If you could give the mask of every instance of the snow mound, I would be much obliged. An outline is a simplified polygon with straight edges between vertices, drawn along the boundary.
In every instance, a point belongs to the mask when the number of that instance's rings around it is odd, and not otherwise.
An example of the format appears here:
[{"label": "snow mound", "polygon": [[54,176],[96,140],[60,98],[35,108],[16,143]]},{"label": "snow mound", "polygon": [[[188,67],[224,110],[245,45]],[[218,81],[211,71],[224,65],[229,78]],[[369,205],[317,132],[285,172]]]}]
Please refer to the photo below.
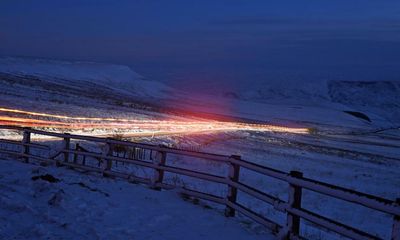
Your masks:
[{"label": "snow mound", "polygon": [[40,77],[52,78],[68,80],[72,83],[74,82],[88,82],[105,86],[114,89],[136,95],[161,96],[170,90],[167,86],[159,82],[151,81],[146,79],[127,66],[100,63],[90,62],[83,62],[79,61],[75,62],[67,61],[40,59],[16,58],[0,58],[0,72],[7,73],[25,75],[30,75]]}]

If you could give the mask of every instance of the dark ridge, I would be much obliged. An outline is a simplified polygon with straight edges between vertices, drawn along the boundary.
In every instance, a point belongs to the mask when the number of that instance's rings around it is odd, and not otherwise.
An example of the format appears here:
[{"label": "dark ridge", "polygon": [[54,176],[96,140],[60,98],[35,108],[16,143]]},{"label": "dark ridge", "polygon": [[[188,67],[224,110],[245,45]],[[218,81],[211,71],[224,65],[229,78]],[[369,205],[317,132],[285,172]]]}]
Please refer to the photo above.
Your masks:
[{"label": "dark ridge", "polygon": [[342,111],[344,112],[358,118],[365,120],[369,122],[371,122],[370,118],[365,114],[360,112],[352,111]]},{"label": "dark ridge", "polygon": [[49,174],[44,174],[46,175],[34,176],[31,178],[33,181],[40,180],[38,179],[42,180],[47,181],[51,183],[55,183],[60,181],[60,180]]}]

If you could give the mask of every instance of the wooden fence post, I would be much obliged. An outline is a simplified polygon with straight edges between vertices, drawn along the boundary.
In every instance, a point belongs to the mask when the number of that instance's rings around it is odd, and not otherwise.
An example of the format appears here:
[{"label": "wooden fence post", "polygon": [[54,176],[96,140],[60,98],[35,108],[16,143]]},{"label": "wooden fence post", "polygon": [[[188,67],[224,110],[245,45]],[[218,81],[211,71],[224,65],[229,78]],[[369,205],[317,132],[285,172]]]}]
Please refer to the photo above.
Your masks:
[{"label": "wooden fence post", "polygon": [[105,147],[102,151],[102,155],[101,162],[105,163],[104,164],[103,171],[103,176],[107,177],[108,175],[104,172],[111,170],[112,166],[112,159],[106,158],[109,156],[111,156],[112,152],[112,146],[111,144],[107,139]]},{"label": "wooden fence post", "polygon": [[[22,143],[25,144],[29,144],[31,141],[31,133],[29,128],[24,128],[23,135]],[[22,148],[22,154],[29,154],[30,152],[30,147],[27,145],[23,145]],[[23,159],[25,163],[28,163],[29,161],[29,157],[27,156],[23,156]]]},{"label": "wooden fence post", "polygon": [[[78,154],[76,152],[74,153],[73,162],[74,164],[78,164],[77,163]],[[79,149],[79,143],[76,143],[75,146],[75,151],[78,151]]]},{"label": "wooden fence post", "polygon": [[[62,146],[64,151],[69,151],[70,149],[70,139],[69,135],[71,134],[67,133],[64,133],[65,137],[64,136],[62,145],[64,146]],[[64,162],[68,162],[69,158],[69,152],[63,152],[63,160]],[[58,167],[62,165],[57,159],[56,162],[56,166]]]},{"label": "wooden fence post", "polygon": [[163,182],[164,174],[164,170],[160,169],[157,169],[158,166],[164,166],[166,162],[166,159],[167,153],[163,151],[158,151],[155,158],[153,159],[153,163],[155,166],[153,179],[151,179],[151,184],[152,184],[151,188],[155,190],[161,190],[161,188],[156,186],[158,183],[162,183]]},{"label": "wooden fence post", "polygon": [[[400,216],[396,215],[397,216],[394,216],[392,232],[391,240],[400,240]],[[396,201],[397,205],[400,206],[400,199],[399,197]]]},{"label": "wooden fence post", "polygon": [[[228,177],[229,181],[236,182],[238,182],[239,178],[240,170],[240,166],[234,163],[230,162],[229,164]],[[228,185],[228,191],[227,195],[226,200],[233,203],[236,203],[237,197],[237,188],[229,184]],[[235,209],[227,205],[225,211],[225,216],[230,217],[234,217],[236,212]],[[229,158],[232,158],[236,160],[241,160],[241,156],[233,155]]]},{"label": "wooden fence post", "polygon": [[[284,238],[289,240],[291,236],[299,236],[300,232],[300,217],[292,214],[288,212],[287,215],[287,222],[286,231],[287,231]],[[291,183],[289,187],[288,202],[288,207],[291,208],[297,208],[297,209],[301,208],[302,192],[302,188],[298,186],[292,184]],[[303,173],[298,171],[291,171],[289,175],[292,177],[301,178],[303,177]]]},{"label": "wooden fence post", "polygon": [[[67,151],[71,150],[70,149],[70,139],[69,135],[71,134],[68,133],[64,134],[68,136],[64,137],[63,142],[63,149]],[[69,152],[64,152],[64,162],[68,162],[69,160]]]}]

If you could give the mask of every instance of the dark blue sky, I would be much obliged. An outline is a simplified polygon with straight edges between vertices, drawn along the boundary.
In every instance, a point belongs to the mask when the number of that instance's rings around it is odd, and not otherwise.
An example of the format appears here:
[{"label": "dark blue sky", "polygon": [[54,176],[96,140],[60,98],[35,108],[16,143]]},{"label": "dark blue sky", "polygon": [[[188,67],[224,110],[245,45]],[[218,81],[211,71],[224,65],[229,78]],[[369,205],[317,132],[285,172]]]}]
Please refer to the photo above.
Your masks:
[{"label": "dark blue sky", "polygon": [[128,65],[147,77],[170,82],[178,86],[183,82],[197,85],[202,82],[205,88],[216,83],[246,87],[252,83],[291,78],[299,82],[316,79],[400,80],[400,0],[337,0],[333,1],[317,0],[283,0],[277,1],[255,0],[184,0],[143,1],[113,0],[44,0],[36,1],[14,0],[0,0],[0,55],[13,56],[31,56],[53,58],[101,61]]}]

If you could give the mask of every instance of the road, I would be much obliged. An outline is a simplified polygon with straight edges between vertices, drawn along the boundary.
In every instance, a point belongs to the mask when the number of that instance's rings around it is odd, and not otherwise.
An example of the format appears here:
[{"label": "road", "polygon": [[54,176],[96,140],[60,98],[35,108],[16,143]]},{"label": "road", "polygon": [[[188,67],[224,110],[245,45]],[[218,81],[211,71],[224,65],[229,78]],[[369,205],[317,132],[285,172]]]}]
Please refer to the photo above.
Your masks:
[{"label": "road", "polygon": [[48,113],[34,112],[17,109],[5,108],[0,108],[0,125],[41,128],[51,128],[63,130],[108,130],[116,131],[120,130],[129,131],[129,135],[134,136],[147,136],[164,135],[187,134],[192,134],[216,132],[227,131],[246,131],[269,132],[278,132],[298,134],[308,134],[308,128],[295,128],[265,124],[258,124],[235,121],[197,120],[197,121],[156,120],[140,119],[118,118],[100,117],[93,118],[80,116],[57,115]]}]

